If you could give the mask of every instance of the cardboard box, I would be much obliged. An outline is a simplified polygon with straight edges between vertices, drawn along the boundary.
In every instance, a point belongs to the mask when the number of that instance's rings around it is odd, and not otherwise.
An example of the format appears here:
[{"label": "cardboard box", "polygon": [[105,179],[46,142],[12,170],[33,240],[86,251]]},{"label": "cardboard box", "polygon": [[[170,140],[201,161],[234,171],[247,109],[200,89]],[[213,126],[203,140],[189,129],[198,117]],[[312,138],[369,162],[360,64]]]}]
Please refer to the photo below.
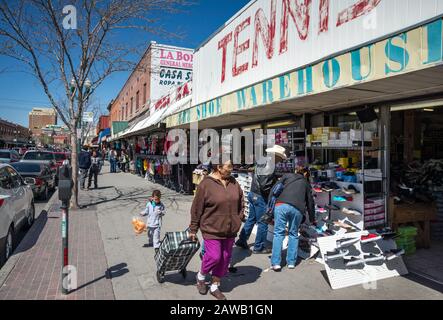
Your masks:
[{"label": "cardboard box", "polygon": [[[362,135],[361,130],[355,130],[351,129],[350,132],[350,140],[355,141],[362,141]],[[364,134],[364,141],[372,141],[373,135],[373,133],[368,131],[365,131]]]},{"label": "cardboard box", "polygon": [[340,133],[341,131],[341,129],[337,127],[323,127],[323,133],[333,133],[331,132]]},{"label": "cardboard box", "polygon": [[313,128],[312,130],[312,134],[314,135],[318,135],[316,136],[321,135],[323,134],[323,128],[319,127],[321,128]]}]

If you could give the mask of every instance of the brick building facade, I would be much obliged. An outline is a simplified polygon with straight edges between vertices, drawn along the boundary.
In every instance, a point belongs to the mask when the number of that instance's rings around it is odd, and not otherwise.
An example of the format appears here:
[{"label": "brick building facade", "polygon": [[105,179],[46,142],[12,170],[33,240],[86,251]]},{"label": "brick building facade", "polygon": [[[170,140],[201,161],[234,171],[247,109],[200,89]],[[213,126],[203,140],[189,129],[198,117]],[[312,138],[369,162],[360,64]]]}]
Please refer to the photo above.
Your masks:
[{"label": "brick building facade", "polygon": [[29,128],[34,136],[40,136],[42,132],[42,128],[44,128],[48,125],[57,125],[57,114],[54,109],[46,108],[34,108],[29,114]]},{"label": "brick building facade", "polygon": [[32,139],[32,135],[29,129],[17,124],[1,119],[0,120],[0,147],[2,148],[8,146],[24,144],[29,144],[30,140]]}]

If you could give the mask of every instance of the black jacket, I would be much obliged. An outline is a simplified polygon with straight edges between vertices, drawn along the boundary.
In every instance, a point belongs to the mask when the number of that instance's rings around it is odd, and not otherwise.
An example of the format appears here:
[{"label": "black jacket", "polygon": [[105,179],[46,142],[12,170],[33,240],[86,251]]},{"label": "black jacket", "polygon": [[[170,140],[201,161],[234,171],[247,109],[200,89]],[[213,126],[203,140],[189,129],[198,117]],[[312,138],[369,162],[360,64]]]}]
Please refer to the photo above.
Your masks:
[{"label": "black jacket", "polygon": [[79,168],[82,169],[89,169],[91,166],[91,157],[90,153],[86,151],[82,151],[79,156]]},{"label": "black jacket", "polygon": [[272,188],[277,181],[277,178],[274,172],[275,172],[268,161],[268,163],[261,165],[257,164],[256,167],[251,185],[251,189],[250,192],[261,195],[266,202],[270,194]]},{"label": "black jacket", "polygon": [[315,205],[314,200],[312,194],[311,187],[308,181],[302,175],[290,173],[283,176],[280,181],[284,186],[284,190],[279,196],[277,201],[292,205],[299,210],[302,214],[306,215],[308,213],[310,222],[313,223],[315,220]]}]

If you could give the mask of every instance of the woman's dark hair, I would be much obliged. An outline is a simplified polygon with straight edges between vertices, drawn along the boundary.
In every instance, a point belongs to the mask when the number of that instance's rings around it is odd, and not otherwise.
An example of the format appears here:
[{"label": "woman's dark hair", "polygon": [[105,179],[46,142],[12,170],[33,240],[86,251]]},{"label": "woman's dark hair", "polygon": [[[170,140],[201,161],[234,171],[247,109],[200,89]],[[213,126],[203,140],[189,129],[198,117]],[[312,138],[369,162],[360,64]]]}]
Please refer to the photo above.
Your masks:
[{"label": "woman's dark hair", "polygon": [[152,193],[152,197],[156,197],[161,198],[161,191],[159,190],[154,190]]},{"label": "woman's dark hair", "polygon": [[307,168],[302,166],[298,166],[300,167],[297,167],[296,173],[303,175],[305,178],[309,180],[310,176],[310,170]]}]

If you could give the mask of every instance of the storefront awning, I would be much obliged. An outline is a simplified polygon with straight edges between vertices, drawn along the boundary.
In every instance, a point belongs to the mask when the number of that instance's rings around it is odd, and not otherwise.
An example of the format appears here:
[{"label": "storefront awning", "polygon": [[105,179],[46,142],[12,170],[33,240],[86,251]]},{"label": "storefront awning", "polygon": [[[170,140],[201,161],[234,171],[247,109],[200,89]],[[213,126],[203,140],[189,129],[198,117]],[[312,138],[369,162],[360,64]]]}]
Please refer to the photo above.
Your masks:
[{"label": "storefront awning", "polygon": [[105,128],[107,129],[102,130],[99,135],[98,143],[102,143],[101,142],[106,140],[106,137],[111,136],[111,129],[109,128]]},{"label": "storefront awning", "polygon": [[133,126],[129,131],[123,132],[122,136],[127,137],[147,131],[151,128],[157,125],[163,121],[168,117],[173,114],[191,107],[192,96],[188,96],[183,98],[167,108],[159,110],[155,112],[149,117],[145,119],[140,121],[137,125]]}]

